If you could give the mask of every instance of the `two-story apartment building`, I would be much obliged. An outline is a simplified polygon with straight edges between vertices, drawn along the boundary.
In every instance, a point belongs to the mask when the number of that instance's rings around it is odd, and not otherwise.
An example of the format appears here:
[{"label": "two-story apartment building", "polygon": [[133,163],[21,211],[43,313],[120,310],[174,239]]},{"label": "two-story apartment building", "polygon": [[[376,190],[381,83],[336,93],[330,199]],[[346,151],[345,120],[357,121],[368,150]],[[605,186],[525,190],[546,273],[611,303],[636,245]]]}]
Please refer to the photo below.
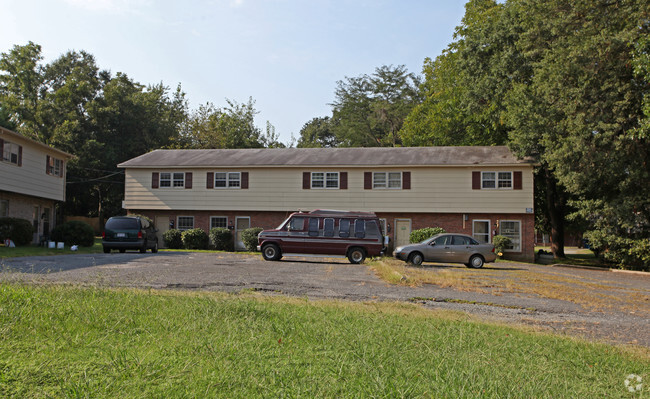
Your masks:
[{"label": "two-story apartment building", "polygon": [[25,219],[32,222],[35,230],[34,237],[34,242],[38,242],[40,237],[47,236],[53,227],[56,219],[55,206],[57,202],[65,201],[66,185],[66,163],[72,156],[65,152],[53,148],[28,138],[15,132],[0,127],[0,217],[12,217]]},{"label": "two-story apartment building", "polygon": [[124,207],[131,213],[143,214],[153,219],[161,234],[172,226],[179,229],[225,227],[233,229],[237,237],[243,229],[250,227],[272,228],[278,225],[292,212],[300,210],[333,209],[375,212],[381,219],[393,246],[408,242],[410,230],[437,226],[451,232],[467,233],[484,242],[490,242],[495,234],[509,236],[513,243],[507,255],[512,258],[533,260],[534,256],[533,163],[529,160],[518,160],[505,146],[477,147],[357,148],[165,150],[157,150],[126,161],[117,166],[125,169],[126,182]]}]

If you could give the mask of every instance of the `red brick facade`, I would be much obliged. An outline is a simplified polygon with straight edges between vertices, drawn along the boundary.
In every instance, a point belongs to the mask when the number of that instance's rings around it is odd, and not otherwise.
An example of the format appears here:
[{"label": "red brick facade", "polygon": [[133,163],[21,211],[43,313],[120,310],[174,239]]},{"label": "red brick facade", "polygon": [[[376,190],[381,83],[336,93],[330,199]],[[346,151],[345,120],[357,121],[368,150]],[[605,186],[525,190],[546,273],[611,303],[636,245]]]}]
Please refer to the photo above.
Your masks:
[{"label": "red brick facade", "polygon": [[[473,235],[473,220],[479,220],[490,221],[491,237],[498,233],[499,222],[504,221],[520,221],[521,251],[504,253],[504,258],[532,262],[534,258],[535,233],[534,228],[534,214],[488,214],[470,213],[466,214],[458,213],[408,213],[377,213],[378,218],[387,220],[390,230],[389,235],[392,244],[396,240],[394,227],[396,219],[405,219],[410,220],[411,230],[415,230],[427,227],[440,227],[449,232],[455,232]],[[200,228],[208,232],[210,228],[210,217],[215,216],[227,217],[229,227],[234,228],[236,217],[250,217],[250,226],[268,229],[276,227],[289,216],[292,212],[250,211],[145,211],[132,211],[128,213],[136,213],[145,215],[153,220],[157,217],[166,216],[176,225],[178,216],[194,216],[194,228]]]}]

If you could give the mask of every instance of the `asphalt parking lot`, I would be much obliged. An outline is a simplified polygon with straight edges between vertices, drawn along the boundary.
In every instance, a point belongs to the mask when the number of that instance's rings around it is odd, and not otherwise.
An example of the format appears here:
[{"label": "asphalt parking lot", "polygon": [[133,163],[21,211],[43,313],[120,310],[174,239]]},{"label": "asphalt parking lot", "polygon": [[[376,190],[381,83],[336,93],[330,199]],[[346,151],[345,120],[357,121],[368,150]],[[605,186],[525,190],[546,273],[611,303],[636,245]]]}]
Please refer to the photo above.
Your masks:
[{"label": "asphalt parking lot", "polygon": [[[344,258],[285,258],[277,262],[266,262],[258,255],[221,253],[160,252],[156,254],[122,253],[9,258],[0,261],[0,280],[41,284],[76,284],[89,286],[218,291],[231,292],[254,291],[276,295],[298,296],[307,298],[364,301],[406,301],[430,308],[456,310],[490,321],[523,324],[560,333],[617,343],[632,344],[650,347],[650,301],[650,276],[643,274],[616,273],[608,271],[574,269],[516,263],[499,263],[485,269],[492,274],[507,276],[515,271],[519,273],[550,273],[578,280],[608,282],[599,286],[603,291],[602,295],[618,295],[622,292],[636,297],[636,307],[616,306],[606,309],[592,309],[572,302],[532,294],[475,292],[428,284],[417,287],[390,285],[378,278],[372,268],[365,265],[352,265]],[[464,267],[440,265],[447,270],[460,272]]]}]

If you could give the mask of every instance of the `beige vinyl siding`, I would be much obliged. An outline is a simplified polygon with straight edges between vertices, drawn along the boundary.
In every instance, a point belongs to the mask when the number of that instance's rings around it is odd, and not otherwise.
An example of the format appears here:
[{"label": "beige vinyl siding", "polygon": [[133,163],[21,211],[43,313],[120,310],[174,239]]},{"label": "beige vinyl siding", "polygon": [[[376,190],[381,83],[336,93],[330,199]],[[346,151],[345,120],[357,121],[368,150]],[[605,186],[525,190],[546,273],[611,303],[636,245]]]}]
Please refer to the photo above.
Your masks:
[{"label": "beige vinyl siding", "polygon": [[[309,210],[317,208],[383,212],[456,212],[525,213],[527,208],[533,208],[533,185],[532,166],[519,165],[511,167],[421,167],[397,168],[302,168],[198,169],[176,169],[172,171],[193,173],[193,189],[165,188],[151,189],[152,172],[170,171],[170,169],[126,169],[125,208],[130,209],[181,210],[223,210],[278,211]],[[472,171],[522,171],[522,190],[505,189],[483,190],[472,190]],[[364,190],[364,171],[411,171],[411,189],[382,189]],[[332,172],[348,172],[348,189],[302,189],[302,172]],[[206,189],[206,172],[215,172],[219,170],[249,172],[249,189]]]},{"label": "beige vinyl siding", "polygon": [[6,191],[61,201],[65,201],[65,179],[57,176],[46,175],[46,154],[65,161],[68,161],[55,152],[49,153],[40,146],[35,145],[26,140],[21,140],[14,137],[2,137],[6,140],[19,145],[23,146],[22,157],[22,166],[0,161],[0,189]]}]

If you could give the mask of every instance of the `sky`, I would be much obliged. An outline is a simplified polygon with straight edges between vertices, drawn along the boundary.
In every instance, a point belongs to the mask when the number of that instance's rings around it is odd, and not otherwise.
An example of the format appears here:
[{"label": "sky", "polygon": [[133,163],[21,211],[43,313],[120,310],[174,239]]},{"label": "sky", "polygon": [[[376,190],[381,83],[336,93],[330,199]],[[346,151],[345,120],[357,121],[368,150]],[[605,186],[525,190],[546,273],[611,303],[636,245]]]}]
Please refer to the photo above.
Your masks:
[{"label": "sky", "polygon": [[337,81],[372,73],[382,65],[405,65],[409,72],[420,74],[426,57],[438,57],[452,40],[454,30],[464,15],[465,0],[151,0],[0,0],[0,53],[6,53],[16,46],[32,42],[41,45],[45,64],[72,50],[85,51],[93,55],[99,68],[127,74],[130,78],[145,85],[162,83],[174,90],[179,83],[193,110],[209,101],[218,107],[227,106],[226,99],[244,103],[253,98],[257,112],[256,125],[264,130],[268,121],[275,126],[282,142],[289,143],[292,134],[297,140],[301,127],[314,117],[330,116]]}]

